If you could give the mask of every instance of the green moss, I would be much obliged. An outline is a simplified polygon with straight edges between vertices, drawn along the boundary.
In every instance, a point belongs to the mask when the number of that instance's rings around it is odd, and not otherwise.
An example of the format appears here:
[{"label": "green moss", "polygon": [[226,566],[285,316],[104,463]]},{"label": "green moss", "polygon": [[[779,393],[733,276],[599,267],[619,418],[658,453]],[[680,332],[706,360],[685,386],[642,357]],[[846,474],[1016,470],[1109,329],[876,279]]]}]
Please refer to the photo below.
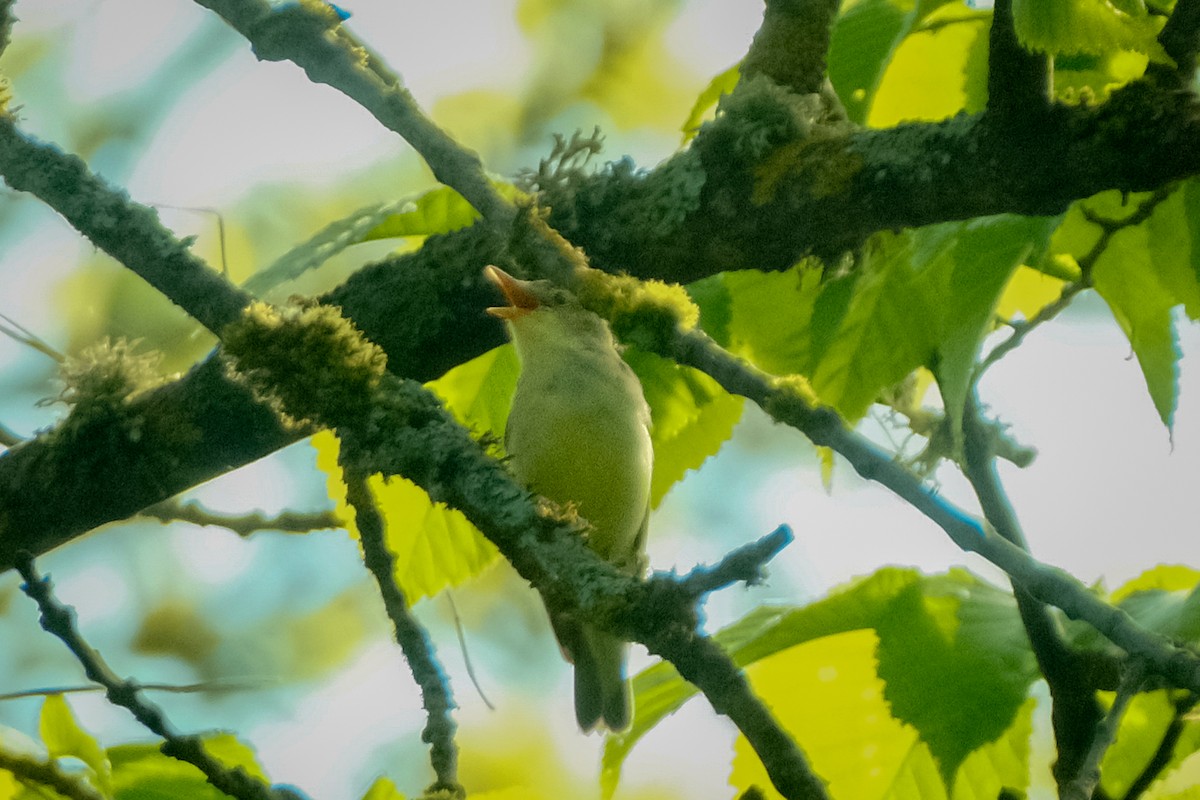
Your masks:
[{"label": "green moss", "polygon": [[661,352],[667,349],[677,330],[694,328],[699,319],[699,311],[682,286],[654,280],[644,281],[622,275],[613,275],[595,270],[586,270],[579,274],[575,292],[584,305],[609,320],[615,334],[621,340],[651,351]]},{"label": "green moss", "polygon": [[236,375],[243,380],[265,401],[272,403],[285,418],[294,421],[313,420],[332,427],[351,415],[362,415],[386,368],[386,356],[380,348],[366,339],[336,307],[325,305],[280,308],[257,301],[246,308],[240,320],[226,327],[222,335],[224,350]]},{"label": "green moss", "polygon": [[[87,476],[110,457],[112,452],[139,453],[137,460],[142,467],[152,460],[157,468],[171,469],[174,449],[192,445],[200,435],[191,422],[177,414],[163,414],[160,405],[138,402],[153,389],[173,378],[160,373],[161,354],[155,351],[136,353],[137,341],[106,339],[64,360],[60,371],[65,387],[57,399],[70,406],[70,414],[47,435],[47,442],[55,453],[70,460],[72,472]],[[94,454],[98,463],[91,461]]]},{"label": "green moss", "polygon": [[781,145],[808,138],[825,112],[819,94],[795,94],[766,77],[759,75],[747,81],[743,80],[733,93],[722,98],[717,119],[704,127],[702,132],[712,143],[718,139],[718,153],[722,147],[733,159],[754,164]]},{"label": "green moss", "polygon": [[806,414],[813,411],[820,401],[808,380],[800,375],[795,374],[774,378],[773,383],[774,390],[768,397],[764,409],[773,419],[780,420],[793,419],[797,413]]},{"label": "green moss", "polygon": [[59,399],[72,407],[76,411],[91,409],[115,409],[126,405],[140,394],[168,380],[159,371],[162,355],[156,351],[134,353],[138,343],[121,338],[114,341],[106,338],[97,344],[85,348],[80,354],[66,358],[61,365],[61,377],[65,385]]}]

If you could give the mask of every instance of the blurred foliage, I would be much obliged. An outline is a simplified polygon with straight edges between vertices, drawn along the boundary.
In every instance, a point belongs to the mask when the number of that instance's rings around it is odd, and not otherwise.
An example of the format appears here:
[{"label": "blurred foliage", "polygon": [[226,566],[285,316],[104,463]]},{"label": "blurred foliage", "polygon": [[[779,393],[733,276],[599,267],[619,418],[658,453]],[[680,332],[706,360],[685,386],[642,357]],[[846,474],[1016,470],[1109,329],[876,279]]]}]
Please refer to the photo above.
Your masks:
[{"label": "blurred foliage", "polygon": [[[1172,187],[1144,220],[1133,217],[1149,196],[1102,192],[1054,218],[991,217],[881,233],[842,264],[799,263],[788,271],[723,273],[688,286],[708,335],[767,372],[804,377],[818,397],[855,423],[895,396],[919,410],[931,384],[954,432],[991,334],[1042,313],[1064,294],[1090,288],[1105,301],[1143,371],[1150,408],[1170,430],[1179,401],[1178,323],[1200,317],[1200,191],[1193,179]],[[885,567],[808,605],[763,605],[716,634],[840,798],[970,800],[1035,789],[1040,780],[1038,675],[1010,594],[960,570],[938,575]],[[739,79],[736,65],[706,79],[682,65],[669,40],[681,0],[519,0],[515,20],[529,47],[530,66],[519,89],[470,88],[436,100],[434,116],[497,171],[535,164],[548,136],[583,119],[623,133],[686,146]],[[213,267],[259,292],[311,294],[336,284],[371,259],[475,222],[474,210],[409,154],[350,170],[324,184],[250,184],[220,210],[221,226],[210,216],[163,206],[158,211]],[[365,581],[319,593],[280,569],[255,575],[256,588],[273,584],[283,596],[270,612],[220,618],[181,586],[156,587],[119,646],[214,683],[247,665],[277,680],[313,681],[337,675],[384,633],[377,600]],[[850,120],[878,128],[981,111],[985,106],[989,10],[953,0],[847,0],[836,22],[827,67]],[[138,85],[84,100],[69,95],[66,40],[88,40],[86,23],[17,36],[0,61],[15,98],[46,118],[42,131],[119,183],[128,179],[168,113],[192,114],[190,93],[241,43],[207,18]],[[481,628],[516,641],[510,670],[532,683],[529,640],[548,634],[540,612],[513,600],[493,547],[457,512],[435,505],[411,482],[375,477],[370,486],[384,515],[398,581],[413,604],[471,580],[489,596],[466,600]],[[1054,55],[1054,94],[1064,104],[1094,104],[1167,58],[1155,39],[1168,4],[1128,0],[1013,0],[1018,35],[1028,47]],[[215,341],[166,299],[106,257],[89,252],[56,290],[62,349],[73,355],[106,338],[134,341],[164,354],[163,373],[185,369],[211,351]],[[642,381],[654,417],[654,505],[733,436],[743,405],[703,374],[631,348],[625,355]],[[218,797],[194,769],[163,757],[154,745],[106,745],[77,720],[65,697],[50,693],[38,714],[39,758],[64,759],[76,777],[111,798]],[[460,731],[462,779],[481,799],[570,797],[588,794],[538,708],[513,723],[472,725]],[[497,455],[519,366],[511,347],[498,347],[428,385]],[[1141,624],[1178,642],[1200,643],[1200,574],[1192,567],[1162,565],[1104,596]],[[1103,764],[1103,788],[1111,797],[1126,793],[1179,713],[1180,697],[1160,689],[1136,697]],[[669,665],[657,663],[636,675],[634,729],[605,741],[602,786],[611,795],[633,746],[696,693]],[[1200,776],[1200,724],[1190,718],[1148,798],[1195,798]],[[352,532],[332,433],[311,440],[329,497]],[[758,758],[740,738],[731,759],[733,788],[773,794]],[[217,757],[262,776],[254,750],[227,733],[205,739]],[[1,198],[0,237],[18,241],[31,216],[9,197]],[[54,796],[0,769],[0,800]],[[1107,653],[1112,648],[1089,626],[1066,623],[1074,646]],[[25,676],[45,667],[47,658],[31,645],[15,663]],[[390,779],[380,778],[362,796],[373,800],[404,797]],[[677,797],[667,775],[659,787],[621,797]],[[0,613],[14,607],[12,586],[0,586]],[[819,463],[829,487],[835,462],[825,450]],[[496,177],[507,197],[518,190]]]}]

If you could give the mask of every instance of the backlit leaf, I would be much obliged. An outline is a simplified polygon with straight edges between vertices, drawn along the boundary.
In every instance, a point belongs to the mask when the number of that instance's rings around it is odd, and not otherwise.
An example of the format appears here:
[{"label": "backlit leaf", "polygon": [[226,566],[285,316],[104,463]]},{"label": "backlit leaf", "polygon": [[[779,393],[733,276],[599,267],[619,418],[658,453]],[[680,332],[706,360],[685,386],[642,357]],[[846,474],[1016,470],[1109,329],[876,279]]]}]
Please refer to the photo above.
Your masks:
[{"label": "backlit leaf", "polygon": [[1118,3],[1107,0],[1013,0],[1012,9],[1016,31],[1022,44],[1035,51],[1057,54],[1087,53],[1100,55],[1120,50],[1132,50],[1149,55],[1153,60],[1169,64],[1170,59],[1157,40],[1157,36],[1164,22],[1164,17],[1149,14],[1144,4],[1138,0],[1128,0]]}]

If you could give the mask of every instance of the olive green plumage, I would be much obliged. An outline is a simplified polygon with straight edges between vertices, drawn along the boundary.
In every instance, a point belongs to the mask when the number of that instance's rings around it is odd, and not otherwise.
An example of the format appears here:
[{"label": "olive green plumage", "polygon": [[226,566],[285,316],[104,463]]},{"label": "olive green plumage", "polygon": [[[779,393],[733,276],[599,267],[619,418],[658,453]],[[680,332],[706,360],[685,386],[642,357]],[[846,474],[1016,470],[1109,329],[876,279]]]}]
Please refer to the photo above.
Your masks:
[{"label": "olive green plumage", "polygon": [[[638,379],[621,358],[607,324],[564,291],[545,281],[519,281],[491,266],[485,274],[502,289],[510,305],[488,310],[505,321],[522,366],[504,439],[514,473],[534,491],[558,503],[573,505],[594,527],[587,544],[602,557],[629,575],[643,572],[653,454],[649,434],[649,412]],[[627,645],[616,637],[566,613],[551,612],[551,624],[565,655],[575,666],[575,698],[577,722],[587,732],[601,723],[612,731],[625,730],[631,718],[629,686],[625,671]]]}]

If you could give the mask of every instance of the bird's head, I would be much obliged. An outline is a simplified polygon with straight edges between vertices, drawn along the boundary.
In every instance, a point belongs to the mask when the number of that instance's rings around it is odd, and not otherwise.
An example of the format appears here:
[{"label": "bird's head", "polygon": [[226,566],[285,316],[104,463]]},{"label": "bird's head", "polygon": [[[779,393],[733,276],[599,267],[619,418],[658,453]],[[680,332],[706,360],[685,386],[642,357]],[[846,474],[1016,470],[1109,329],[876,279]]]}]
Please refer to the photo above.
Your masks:
[{"label": "bird's head", "polygon": [[489,265],[484,270],[485,277],[500,289],[508,305],[487,308],[488,314],[504,320],[512,338],[523,356],[547,349],[567,346],[582,347],[614,347],[612,335],[606,322],[594,313],[585,309],[570,292],[546,280],[528,281],[515,278],[499,268]]}]

